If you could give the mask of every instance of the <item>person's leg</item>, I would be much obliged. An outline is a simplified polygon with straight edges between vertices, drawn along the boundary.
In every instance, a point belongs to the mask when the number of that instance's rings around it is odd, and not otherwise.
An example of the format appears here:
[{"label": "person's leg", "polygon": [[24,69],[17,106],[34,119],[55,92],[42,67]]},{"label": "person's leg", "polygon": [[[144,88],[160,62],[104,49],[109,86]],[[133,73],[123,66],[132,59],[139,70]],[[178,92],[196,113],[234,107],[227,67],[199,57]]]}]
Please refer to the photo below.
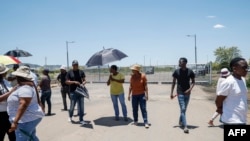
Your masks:
[{"label": "person's leg", "polygon": [[137,123],[138,121],[138,105],[139,103],[138,96],[133,96],[132,94],[132,104],[133,114],[134,122]]},{"label": "person's leg", "polygon": [[186,113],[187,108],[189,103],[190,97],[190,95],[184,95],[184,104],[185,102],[183,110],[184,118],[183,116],[184,120],[184,127],[186,127],[187,126]]},{"label": "person's leg", "polygon": [[67,89],[64,88],[66,87],[61,87],[61,94],[63,102],[63,110],[67,110],[67,100],[66,102]]},{"label": "person's leg", "polygon": [[11,124],[9,120],[9,116],[8,116],[7,112],[0,112],[0,141],[3,141],[6,134],[7,132],[9,140],[10,141],[15,141],[16,139],[15,135],[15,131],[11,132],[8,132],[8,131],[10,128]]},{"label": "person's leg", "polygon": [[185,107],[186,109],[184,99],[184,94],[178,94],[178,100],[180,111],[179,124],[180,126],[184,126],[186,123],[185,114],[185,109],[186,111]]},{"label": "person's leg", "polygon": [[45,105],[46,98],[46,94],[43,90],[41,93],[41,99],[40,97],[42,105],[44,106],[44,110],[46,106]]},{"label": "person's leg", "polygon": [[122,109],[124,120],[127,120],[127,107],[126,106],[124,93],[123,93],[119,95],[118,96]]},{"label": "person's leg", "polygon": [[85,121],[83,120],[84,112],[84,96],[83,96],[79,94],[75,94],[76,96],[77,103],[79,104],[78,108],[79,114],[79,121]]},{"label": "person's leg", "polygon": [[38,137],[36,135],[36,129],[37,125],[41,122],[42,118],[40,118],[29,122],[21,123],[18,124],[17,128],[15,134],[16,132],[16,136],[17,136],[19,141],[28,141],[30,140],[35,141],[39,141]]},{"label": "person's leg", "polygon": [[115,119],[118,120],[119,120],[119,113],[118,100],[118,95],[115,95],[111,94],[111,99],[112,101],[115,114]]},{"label": "person's leg", "polygon": [[140,95],[139,99],[139,103],[142,115],[143,119],[145,125],[148,124],[147,113],[146,106],[146,102],[145,95]]},{"label": "person's leg", "polygon": [[69,115],[71,121],[73,116],[75,105],[77,101],[75,94],[72,92],[70,94],[71,99],[70,97],[71,101],[70,104]]},{"label": "person's leg", "polygon": [[51,115],[51,107],[52,109],[51,100],[51,91],[47,91],[47,95],[46,99],[48,106],[48,115]]}]

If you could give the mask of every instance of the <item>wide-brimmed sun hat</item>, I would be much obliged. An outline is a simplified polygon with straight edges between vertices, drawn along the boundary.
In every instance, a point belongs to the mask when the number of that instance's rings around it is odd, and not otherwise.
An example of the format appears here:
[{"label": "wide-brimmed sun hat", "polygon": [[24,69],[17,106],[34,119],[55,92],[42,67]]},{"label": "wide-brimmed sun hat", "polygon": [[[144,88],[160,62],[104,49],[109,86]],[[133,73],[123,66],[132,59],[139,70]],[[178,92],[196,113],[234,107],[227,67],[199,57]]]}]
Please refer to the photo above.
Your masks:
[{"label": "wide-brimmed sun hat", "polygon": [[230,71],[226,68],[222,68],[220,73],[222,77],[223,76],[229,76],[230,75]]},{"label": "wide-brimmed sun hat", "polygon": [[62,70],[66,70],[66,66],[63,65],[59,68]]},{"label": "wide-brimmed sun hat", "polygon": [[6,73],[9,69],[10,68],[7,68],[4,64],[0,63],[0,74],[2,74]]},{"label": "wide-brimmed sun hat", "polygon": [[141,67],[140,65],[136,64],[131,67],[129,68],[132,70],[140,71]]},{"label": "wide-brimmed sun hat", "polygon": [[32,80],[33,77],[32,76],[30,72],[30,68],[26,66],[20,66],[16,71],[12,72],[12,75],[22,77],[28,80]]}]

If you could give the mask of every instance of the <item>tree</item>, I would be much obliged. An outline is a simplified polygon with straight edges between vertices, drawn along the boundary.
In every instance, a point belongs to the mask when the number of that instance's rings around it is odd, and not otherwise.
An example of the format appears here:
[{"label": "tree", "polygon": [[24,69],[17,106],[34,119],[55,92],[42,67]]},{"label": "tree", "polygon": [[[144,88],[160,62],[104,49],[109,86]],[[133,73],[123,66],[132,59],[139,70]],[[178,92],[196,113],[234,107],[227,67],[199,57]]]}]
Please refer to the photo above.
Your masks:
[{"label": "tree", "polygon": [[236,57],[241,57],[241,51],[237,48],[239,47],[233,46],[228,48],[224,46],[225,47],[221,47],[217,48],[214,52],[214,56],[215,54],[216,58],[215,62],[218,63],[220,68],[226,67],[227,69],[229,66],[229,64],[232,59]]}]

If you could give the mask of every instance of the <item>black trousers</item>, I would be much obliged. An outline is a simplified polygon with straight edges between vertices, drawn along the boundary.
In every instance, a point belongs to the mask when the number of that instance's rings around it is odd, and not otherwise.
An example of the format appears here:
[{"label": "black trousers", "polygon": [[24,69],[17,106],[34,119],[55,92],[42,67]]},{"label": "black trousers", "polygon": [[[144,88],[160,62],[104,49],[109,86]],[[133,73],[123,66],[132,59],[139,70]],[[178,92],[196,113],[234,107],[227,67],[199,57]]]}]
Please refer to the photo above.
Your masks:
[{"label": "black trousers", "polygon": [[11,124],[9,120],[9,117],[7,113],[8,112],[0,112],[0,141],[4,141],[5,134],[7,134],[9,139],[9,141],[15,141],[16,139],[15,133],[14,131],[12,132],[8,132],[9,128],[10,130]]}]

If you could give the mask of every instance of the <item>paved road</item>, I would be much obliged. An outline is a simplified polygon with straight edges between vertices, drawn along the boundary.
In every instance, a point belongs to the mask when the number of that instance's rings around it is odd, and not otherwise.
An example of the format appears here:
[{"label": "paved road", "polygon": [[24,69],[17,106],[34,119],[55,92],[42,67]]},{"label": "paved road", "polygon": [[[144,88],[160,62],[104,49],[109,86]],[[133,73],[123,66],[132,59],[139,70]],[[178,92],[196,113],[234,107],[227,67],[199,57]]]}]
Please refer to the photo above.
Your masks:
[{"label": "paved road", "polygon": [[[169,97],[171,85],[165,85],[149,84],[149,100],[147,104],[148,118],[151,125],[149,129],[143,127],[140,110],[139,113],[139,125],[137,126],[132,125],[132,113],[131,102],[126,100],[128,111],[128,115],[131,119],[127,122],[121,120],[116,122],[113,118],[114,114],[109,94],[109,87],[103,83],[98,84],[86,84],[91,96],[90,100],[85,100],[85,109],[86,115],[84,116],[85,120],[90,122],[90,124],[82,126],[78,123],[74,124],[67,122],[69,112],[61,111],[62,106],[62,102],[58,87],[53,88],[52,94],[53,92],[52,101],[53,105],[52,110],[56,115],[52,116],[46,116],[39,125],[37,129],[37,133],[41,141],[117,141],[126,141],[130,140],[147,141],[164,141],[168,140],[181,141],[223,141],[223,129],[221,125],[218,121],[218,118],[214,123],[218,126],[213,127],[209,127],[207,123],[209,119],[215,111],[214,101],[208,100],[210,96],[202,91],[198,85],[194,87],[187,113],[187,119],[190,130],[190,134],[185,134],[178,124],[179,110],[177,99],[171,100]],[[124,84],[126,94],[128,91],[128,84]],[[74,117],[74,121],[78,121],[78,117]]]}]

